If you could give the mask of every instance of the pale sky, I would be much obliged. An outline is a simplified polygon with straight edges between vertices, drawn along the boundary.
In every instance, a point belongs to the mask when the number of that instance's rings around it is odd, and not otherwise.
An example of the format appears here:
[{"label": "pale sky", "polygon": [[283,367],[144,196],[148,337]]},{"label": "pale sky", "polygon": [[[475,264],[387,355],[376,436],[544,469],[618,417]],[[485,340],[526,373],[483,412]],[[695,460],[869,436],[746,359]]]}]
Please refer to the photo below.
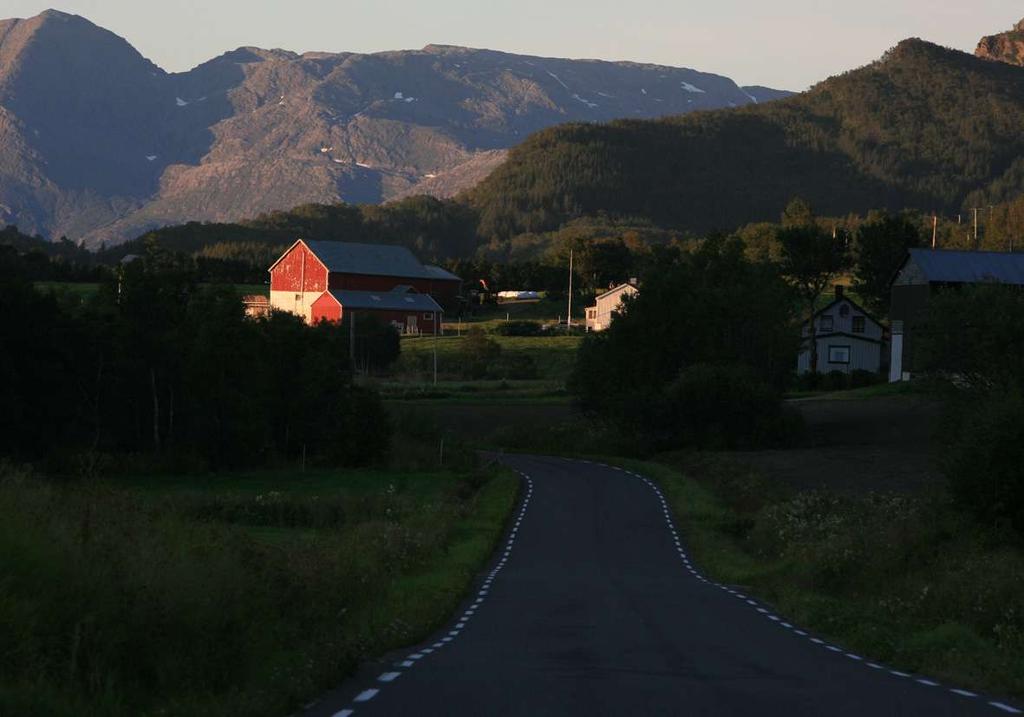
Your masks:
[{"label": "pale sky", "polygon": [[141,53],[168,71],[183,71],[228,50],[245,45],[302,51],[361,52],[420,48],[429,43],[459,45],[554,57],[628,60],[686,67],[726,75],[740,83],[801,90],[831,75],[869,63],[901,39],[914,36],[971,52],[982,35],[1005,31],[1024,16],[1024,7],[1019,0],[864,0],[835,2],[806,0],[462,0],[2,0],[0,17],[30,17],[49,7],[81,15],[129,40]]}]

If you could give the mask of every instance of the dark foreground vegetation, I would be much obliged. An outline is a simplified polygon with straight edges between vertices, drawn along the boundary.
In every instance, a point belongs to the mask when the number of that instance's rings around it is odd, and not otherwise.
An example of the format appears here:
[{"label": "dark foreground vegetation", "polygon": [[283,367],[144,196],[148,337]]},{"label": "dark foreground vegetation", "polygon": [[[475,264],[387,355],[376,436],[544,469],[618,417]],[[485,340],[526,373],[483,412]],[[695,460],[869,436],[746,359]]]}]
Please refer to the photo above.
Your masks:
[{"label": "dark foreground vegetation", "polygon": [[644,452],[688,446],[707,448],[786,444],[794,429],[783,410],[781,396],[795,363],[796,337],[793,329],[796,300],[788,285],[771,265],[748,261],[738,240],[709,240],[653,276],[606,332],[590,335],[581,346],[569,386],[585,411],[613,426]]},{"label": "dark foreground vegetation", "polygon": [[202,286],[196,261],[149,244],[141,258],[100,273],[98,290],[78,294],[38,289],[28,279],[64,260],[39,263],[25,253],[0,246],[0,604],[0,715],[284,715],[342,681],[361,660],[414,641],[443,624],[495,546],[519,485],[513,476],[478,466],[475,455],[437,430],[427,419],[385,407],[376,392],[358,383],[356,371],[395,361],[399,342],[393,329],[362,323],[356,336],[356,366],[350,365],[348,325],[310,327],[289,314],[249,320],[232,286]]},{"label": "dark foreground vegetation", "polygon": [[658,464],[638,464],[662,483],[698,560],[713,576],[773,603],[786,619],[816,631],[865,658],[946,680],[952,685],[1024,696],[1024,557],[1019,538],[1000,525],[977,519],[959,507],[940,486],[926,493],[881,493],[868,491],[790,490],[728,460],[692,454],[661,457]]},{"label": "dark foreground vegetation", "polygon": [[0,563],[3,567],[0,606],[0,714],[73,716],[202,715],[284,715],[340,682],[362,659],[419,640],[446,620],[497,541],[515,497],[518,482],[510,475],[475,472],[449,473],[323,472],[303,475],[279,473],[190,478],[125,478],[105,483],[54,484],[3,463],[0,470]]},{"label": "dark foreground vegetation", "polygon": [[22,278],[21,256],[7,251],[0,256],[0,325],[0,454],[26,461],[42,461],[57,472],[92,471],[98,464],[131,465],[141,459],[174,467],[223,468],[291,461],[305,455],[310,463],[362,465],[382,458],[388,446],[390,426],[375,394],[353,383],[347,330],[335,325],[306,326],[295,316],[276,314],[263,322],[246,320],[238,294],[229,288],[199,287],[190,265],[181,258],[154,249],[142,259],[119,268],[91,298],[81,301],[40,293]]}]

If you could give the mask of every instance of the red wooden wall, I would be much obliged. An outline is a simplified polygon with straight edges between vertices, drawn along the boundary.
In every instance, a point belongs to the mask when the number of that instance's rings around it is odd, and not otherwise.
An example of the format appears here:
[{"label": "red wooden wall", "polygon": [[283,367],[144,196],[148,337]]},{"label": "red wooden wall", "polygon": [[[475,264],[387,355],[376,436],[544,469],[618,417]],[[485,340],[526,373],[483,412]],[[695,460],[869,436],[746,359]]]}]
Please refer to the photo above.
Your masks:
[{"label": "red wooden wall", "polygon": [[271,291],[306,292],[322,292],[328,289],[328,271],[304,244],[297,244],[271,269]]}]

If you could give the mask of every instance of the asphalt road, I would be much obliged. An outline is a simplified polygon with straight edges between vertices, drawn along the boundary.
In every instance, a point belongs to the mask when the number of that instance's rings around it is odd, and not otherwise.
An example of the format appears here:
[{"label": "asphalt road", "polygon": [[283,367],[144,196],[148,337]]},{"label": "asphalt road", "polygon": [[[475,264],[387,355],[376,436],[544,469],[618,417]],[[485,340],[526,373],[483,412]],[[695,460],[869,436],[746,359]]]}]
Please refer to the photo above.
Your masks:
[{"label": "asphalt road", "polygon": [[803,715],[928,716],[1020,714],[1009,704],[919,676],[903,674],[819,639],[731,587],[710,583],[689,561],[657,488],[641,477],[618,469],[557,458],[506,456],[502,461],[524,475],[523,498],[497,555],[451,625],[425,644],[365,666],[353,679],[306,711],[309,717],[411,715],[693,715],[784,717]]}]

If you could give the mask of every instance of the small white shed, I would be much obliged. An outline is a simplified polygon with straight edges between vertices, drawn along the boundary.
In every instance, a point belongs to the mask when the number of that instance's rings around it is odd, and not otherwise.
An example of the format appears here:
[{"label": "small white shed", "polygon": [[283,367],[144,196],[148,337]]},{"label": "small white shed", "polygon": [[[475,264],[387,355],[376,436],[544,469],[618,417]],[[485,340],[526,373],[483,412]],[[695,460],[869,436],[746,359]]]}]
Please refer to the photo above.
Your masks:
[{"label": "small white shed", "polygon": [[639,290],[632,283],[626,283],[615,287],[597,296],[595,304],[586,308],[586,330],[591,331],[603,331],[609,327],[616,312],[620,310],[625,297],[637,294]]}]

